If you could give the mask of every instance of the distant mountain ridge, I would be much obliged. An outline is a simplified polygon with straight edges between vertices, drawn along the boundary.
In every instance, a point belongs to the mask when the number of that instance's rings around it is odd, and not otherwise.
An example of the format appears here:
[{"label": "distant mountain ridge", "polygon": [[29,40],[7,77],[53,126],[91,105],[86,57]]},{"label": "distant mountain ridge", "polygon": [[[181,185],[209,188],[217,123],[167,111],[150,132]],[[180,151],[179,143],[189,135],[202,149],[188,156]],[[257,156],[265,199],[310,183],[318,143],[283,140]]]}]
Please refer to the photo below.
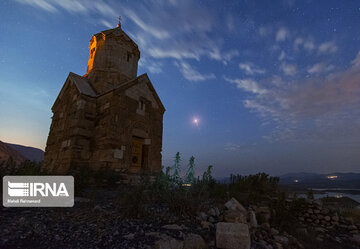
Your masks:
[{"label": "distant mountain ridge", "polygon": [[12,157],[14,161],[18,164],[19,164],[26,160],[34,161],[38,162],[42,161],[44,156],[44,152],[40,149],[32,147],[15,144],[6,143],[1,141],[0,142],[0,161],[7,161],[9,157]]},{"label": "distant mountain ridge", "polygon": [[[301,172],[296,173],[289,173],[279,176],[280,179],[279,184],[285,186],[297,188],[309,188],[328,189],[333,188],[356,189],[360,189],[360,173],[354,173],[350,172],[348,173],[344,173],[336,172],[327,174],[313,173]],[[228,177],[216,178],[217,182],[226,183],[230,183],[230,178]]]},{"label": "distant mountain ridge", "polygon": [[6,143],[7,145],[18,152],[22,155],[27,159],[31,161],[34,161],[39,162],[43,160],[44,155],[44,151],[40,149],[28,146],[26,146],[15,144]]},{"label": "distant mountain ridge", "polygon": [[360,189],[360,173],[342,173],[336,172],[328,174],[324,174],[308,173],[300,172],[302,173],[290,173],[280,176],[280,184],[294,187],[311,188],[339,188],[356,189]]}]

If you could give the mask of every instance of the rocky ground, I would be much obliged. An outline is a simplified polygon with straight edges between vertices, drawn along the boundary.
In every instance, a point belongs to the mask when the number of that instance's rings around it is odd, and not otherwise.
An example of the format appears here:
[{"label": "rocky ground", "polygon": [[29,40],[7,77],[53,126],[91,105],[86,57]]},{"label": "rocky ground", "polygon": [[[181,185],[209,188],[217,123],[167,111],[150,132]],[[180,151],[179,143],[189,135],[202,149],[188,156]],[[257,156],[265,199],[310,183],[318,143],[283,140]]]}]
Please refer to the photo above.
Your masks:
[{"label": "rocky ground", "polygon": [[92,201],[85,198],[76,198],[75,206],[71,208],[0,208],[0,248],[155,248],[159,249],[202,248],[278,249],[287,248],[306,248],[351,249],[360,248],[360,236],[358,224],[354,224],[352,220],[341,217],[335,211],[323,206],[320,202],[308,202],[305,208],[295,217],[297,221],[294,225],[291,234],[273,225],[271,221],[274,215],[274,210],[266,206],[256,205],[245,207],[234,198],[225,203],[209,204],[205,210],[192,218],[171,215],[165,205],[149,205],[146,209],[147,213],[146,218],[127,218],[121,208],[114,204],[111,200]]}]

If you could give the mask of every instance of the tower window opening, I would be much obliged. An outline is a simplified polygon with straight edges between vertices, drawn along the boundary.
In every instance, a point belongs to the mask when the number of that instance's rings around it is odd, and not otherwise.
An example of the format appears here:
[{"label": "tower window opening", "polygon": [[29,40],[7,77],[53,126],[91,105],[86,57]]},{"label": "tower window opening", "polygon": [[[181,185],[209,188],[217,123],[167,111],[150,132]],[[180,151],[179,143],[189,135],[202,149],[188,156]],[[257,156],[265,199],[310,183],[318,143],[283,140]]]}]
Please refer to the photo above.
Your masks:
[{"label": "tower window opening", "polygon": [[131,55],[128,51],[127,54],[127,61],[128,63],[131,57]]},{"label": "tower window opening", "polygon": [[139,109],[143,111],[145,111],[145,105],[144,101],[140,100],[139,105]]}]

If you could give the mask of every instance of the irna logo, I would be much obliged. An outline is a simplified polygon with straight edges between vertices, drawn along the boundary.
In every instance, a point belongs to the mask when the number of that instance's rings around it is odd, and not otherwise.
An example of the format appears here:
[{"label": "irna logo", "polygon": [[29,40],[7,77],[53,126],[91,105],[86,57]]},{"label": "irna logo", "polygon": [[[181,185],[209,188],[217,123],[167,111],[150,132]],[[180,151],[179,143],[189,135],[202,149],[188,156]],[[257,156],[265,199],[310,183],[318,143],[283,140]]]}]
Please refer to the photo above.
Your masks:
[{"label": "irna logo", "polygon": [[73,176],[3,176],[3,206],[8,207],[72,207],[74,204],[74,180]]},{"label": "irna logo", "polygon": [[16,183],[8,181],[8,195],[12,197],[38,197],[36,196],[48,197],[50,193],[50,195],[55,197],[64,196],[68,197],[69,196],[68,192],[64,183],[56,184],[58,183],[51,183],[53,184],[47,183],[36,182],[24,183]]}]

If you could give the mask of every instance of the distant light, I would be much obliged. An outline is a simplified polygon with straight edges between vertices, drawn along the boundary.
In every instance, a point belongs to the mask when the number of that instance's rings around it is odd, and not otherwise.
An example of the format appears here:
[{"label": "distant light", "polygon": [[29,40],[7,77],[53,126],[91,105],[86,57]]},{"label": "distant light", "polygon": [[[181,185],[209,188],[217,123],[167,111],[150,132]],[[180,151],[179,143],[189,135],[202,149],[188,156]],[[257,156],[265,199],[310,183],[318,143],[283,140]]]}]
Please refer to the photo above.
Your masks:
[{"label": "distant light", "polygon": [[335,175],[330,175],[332,176],[327,176],[328,179],[335,179],[339,177]]},{"label": "distant light", "polygon": [[297,183],[300,181],[296,179],[295,178],[294,182]]},{"label": "distant light", "polygon": [[183,184],[182,185],[182,186],[187,187],[191,187],[193,185],[189,183],[185,183]]}]

